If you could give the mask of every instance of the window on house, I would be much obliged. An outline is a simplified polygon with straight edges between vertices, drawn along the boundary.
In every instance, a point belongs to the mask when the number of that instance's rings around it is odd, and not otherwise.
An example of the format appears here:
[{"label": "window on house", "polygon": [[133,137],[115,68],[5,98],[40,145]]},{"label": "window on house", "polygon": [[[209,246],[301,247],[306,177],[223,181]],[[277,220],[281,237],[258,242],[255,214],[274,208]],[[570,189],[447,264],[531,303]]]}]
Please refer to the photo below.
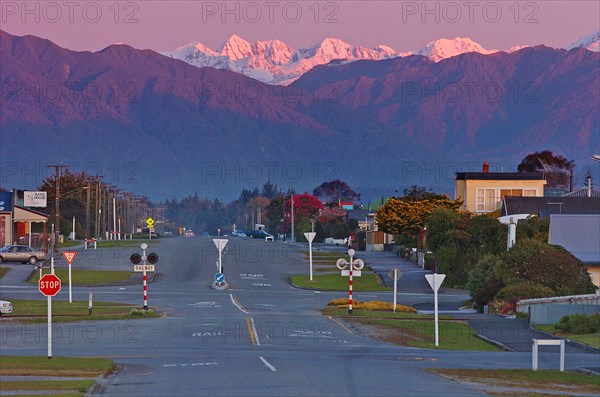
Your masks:
[{"label": "window on house", "polygon": [[477,212],[491,212],[496,210],[500,208],[501,204],[501,200],[497,189],[477,189]]},{"label": "window on house", "polygon": [[538,194],[537,193],[535,189],[524,189],[523,192],[523,196],[530,197],[534,197]]}]

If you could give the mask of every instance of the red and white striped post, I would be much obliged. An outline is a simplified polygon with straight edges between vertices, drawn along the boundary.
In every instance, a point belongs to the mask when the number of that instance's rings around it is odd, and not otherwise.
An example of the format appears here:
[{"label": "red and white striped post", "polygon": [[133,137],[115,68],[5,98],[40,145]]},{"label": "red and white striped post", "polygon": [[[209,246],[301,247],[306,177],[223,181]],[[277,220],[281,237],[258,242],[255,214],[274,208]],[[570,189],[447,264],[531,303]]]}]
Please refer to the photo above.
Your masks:
[{"label": "red and white striped post", "polygon": [[143,290],[144,298],[143,296],[144,302],[143,309],[148,312],[147,293],[147,274],[145,269],[146,267],[147,261],[146,252],[147,244],[143,243],[141,246],[142,250],[142,258],[144,266],[143,275]]},{"label": "red and white striped post", "polygon": [[350,258],[349,279],[349,300],[348,313],[351,314],[353,313],[353,296],[352,298],[353,290],[353,262],[354,262],[353,258],[355,253],[355,249],[348,249],[348,254]]}]

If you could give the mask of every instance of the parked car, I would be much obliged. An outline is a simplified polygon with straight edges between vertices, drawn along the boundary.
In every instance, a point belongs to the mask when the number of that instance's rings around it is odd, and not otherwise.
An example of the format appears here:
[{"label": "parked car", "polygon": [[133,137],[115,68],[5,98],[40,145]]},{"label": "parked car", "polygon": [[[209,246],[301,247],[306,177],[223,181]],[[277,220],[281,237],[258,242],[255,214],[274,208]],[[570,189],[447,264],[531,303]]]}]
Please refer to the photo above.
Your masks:
[{"label": "parked car", "polygon": [[190,229],[185,231],[185,236],[188,237],[193,237],[195,236],[194,232]]},{"label": "parked car", "polygon": [[46,254],[42,251],[36,250],[29,246],[21,245],[11,245],[0,248],[0,263],[5,262],[20,262],[24,264],[28,263],[32,265],[36,265],[38,261],[46,259]]},{"label": "parked car", "polygon": [[246,232],[246,233],[248,237],[258,239],[264,239],[268,237],[272,239],[273,239],[273,235],[272,235],[268,233],[263,230],[254,230]]},{"label": "parked car", "polygon": [[4,314],[8,314],[12,313],[13,309],[12,303],[8,301],[0,300],[0,316]]},{"label": "parked car", "polygon": [[244,231],[240,230],[237,230],[233,232],[232,231],[231,236],[236,237],[248,237]]}]

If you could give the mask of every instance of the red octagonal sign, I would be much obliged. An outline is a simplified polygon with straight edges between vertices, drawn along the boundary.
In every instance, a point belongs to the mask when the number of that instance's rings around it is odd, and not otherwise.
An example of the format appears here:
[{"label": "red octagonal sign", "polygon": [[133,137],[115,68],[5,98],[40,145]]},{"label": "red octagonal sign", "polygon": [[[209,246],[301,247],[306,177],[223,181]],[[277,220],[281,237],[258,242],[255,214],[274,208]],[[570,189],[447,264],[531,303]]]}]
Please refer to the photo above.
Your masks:
[{"label": "red octagonal sign", "polygon": [[46,296],[55,296],[61,289],[61,281],[56,275],[50,274],[46,274],[40,279],[38,283],[38,287],[41,293]]}]

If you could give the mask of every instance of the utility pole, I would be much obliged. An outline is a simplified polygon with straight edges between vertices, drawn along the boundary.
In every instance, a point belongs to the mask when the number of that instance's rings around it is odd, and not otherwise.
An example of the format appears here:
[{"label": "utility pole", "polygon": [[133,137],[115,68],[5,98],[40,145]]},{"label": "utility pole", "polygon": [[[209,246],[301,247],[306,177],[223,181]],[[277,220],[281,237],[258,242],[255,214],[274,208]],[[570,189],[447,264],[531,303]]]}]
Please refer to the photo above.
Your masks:
[{"label": "utility pole", "polygon": [[56,169],[55,170],[55,235],[54,254],[58,251],[59,238],[60,232],[60,210],[59,206],[60,192],[60,176],[61,168],[69,168],[65,165],[49,165],[45,167]]},{"label": "utility pole", "polygon": [[87,240],[90,236],[90,194],[91,186],[88,182],[88,185],[86,191],[86,208],[85,229],[85,237]]},{"label": "utility pole", "polygon": [[292,242],[295,242],[294,220],[294,195],[292,192],[291,201],[291,236]]}]

